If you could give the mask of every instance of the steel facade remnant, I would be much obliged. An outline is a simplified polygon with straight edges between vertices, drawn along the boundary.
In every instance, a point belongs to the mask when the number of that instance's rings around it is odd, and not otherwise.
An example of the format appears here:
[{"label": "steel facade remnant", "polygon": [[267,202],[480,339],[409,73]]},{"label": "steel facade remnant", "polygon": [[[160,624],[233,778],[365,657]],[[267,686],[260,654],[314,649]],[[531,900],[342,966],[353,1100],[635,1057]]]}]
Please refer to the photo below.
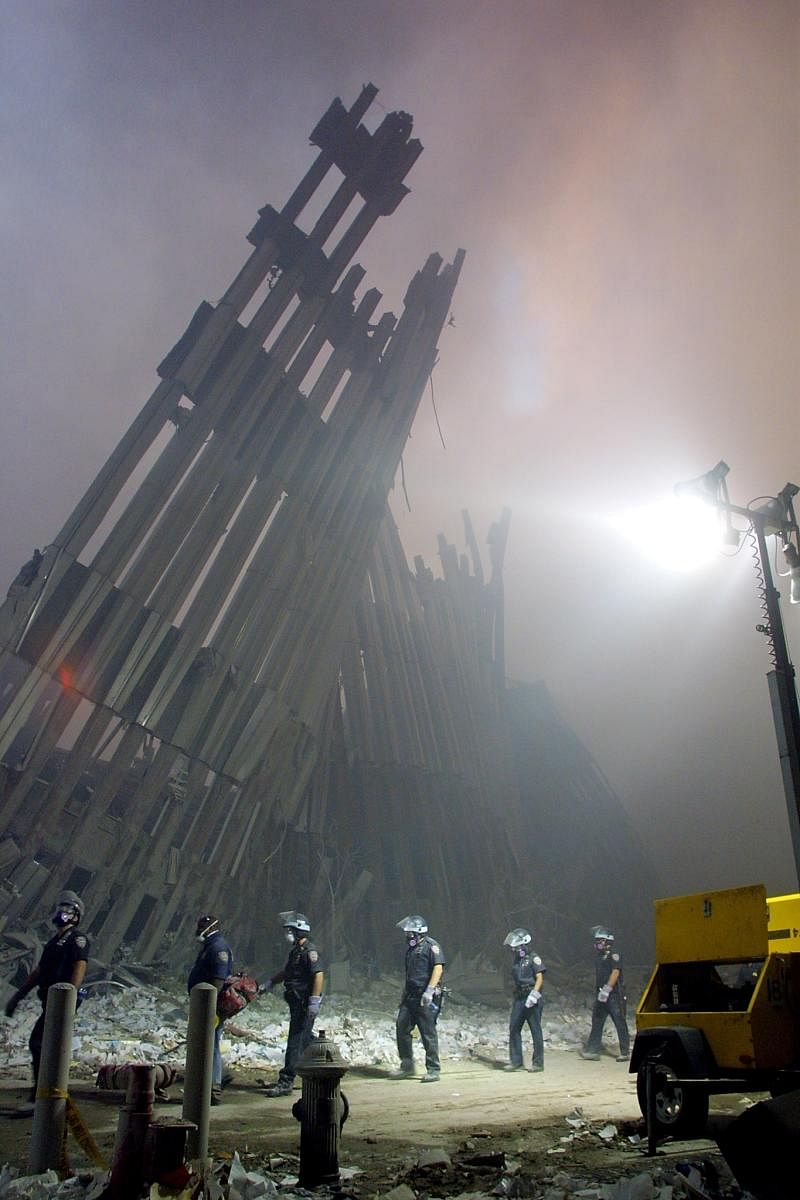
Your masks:
[{"label": "steel facade remnant", "polygon": [[[0,613],[0,755],[7,769],[1,820],[10,868],[0,895],[7,918],[27,916],[65,885],[80,888],[105,957],[125,942],[144,958],[177,931],[187,909],[214,907],[235,879],[246,907],[277,830],[301,821],[305,794],[325,736],[329,691],[386,508],[386,498],[429,373],[465,255],[460,250],[450,265],[433,253],[409,284],[402,314],[373,318],[382,296],[374,288],[356,296],[365,271],[350,262],[368,232],[408,191],[402,180],[422,149],[405,113],[389,113],[372,134],[361,122],[377,90],[369,84],[349,111],[337,99],[311,134],[320,154],[281,212],[265,207],[249,237],[254,250],[217,305],[203,302],[158,371],[161,381],[52,543],[18,576]],[[332,172],[342,178],[316,218],[307,211]],[[296,223],[306,214],[308,234]]]},{"label": "steel facade remnant", "polygon": [[411,572],[385,501],[432,367],[464,255],[447,264],[432,254],[407,288],[402,315],[376,314],[382,297],[351,260],[367,232],[405,197],[405,174],[421,151],[407,114],[389,114],[372,134],[361,123],[376,90],[369,84],[349,111],[336,100],[311,134],[320,154],[281,211],[265,206],[248,236],[254,250],[217,305],[203,302],[158,368],[160,383],[54,540],[20,570],[0,611],[0,915],[12,956],[62,887],[82,892],[96,953],[106,961],[128,949],[141,961],[181,958],[198,911],[220,911],[235,938],[239,961],[255,964],[271,955],[269,913],[292,906],[310,913],[331,958],[387,965],[395,953],[386,936],[387,912],[422,911],[445,942],[469,957],[498,948],[497,932],[526,912],[544,945],[582,954],[584,932],[599,912],[631,914],[653,882],[621,806],[589,754],[560,719],[542,685],[506,685],[502,573],[509,512],[489,532],[490,577],[484,578],[477,538],[465,513],[466,557],[440,536],[438,577],[418,558]]}]

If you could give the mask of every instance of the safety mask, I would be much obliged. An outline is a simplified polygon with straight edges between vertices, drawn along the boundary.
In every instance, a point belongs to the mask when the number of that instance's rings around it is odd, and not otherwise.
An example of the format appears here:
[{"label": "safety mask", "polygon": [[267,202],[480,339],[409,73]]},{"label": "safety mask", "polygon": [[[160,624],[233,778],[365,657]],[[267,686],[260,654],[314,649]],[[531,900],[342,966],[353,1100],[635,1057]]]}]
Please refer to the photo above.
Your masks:
[{"label": "safety mask", "polygon": [[594,942],[594,947],[597,953],[599,954],[604,952],[606,948],[606,942],[598,940]]},{"label": "safety mask", "polygon": [[419,935],[415,933],[408,933],[407,936],[407,944],[409,948],[415,948],[419,941]]},{"label": "safety mask", "polygon": [[524,946],[516,948],[515,952],[516,956],[520,958],[524,958],[526,954],[526,950]]},{"label": "safety mask", "polygon": [[53,917],[52,922],[57,928],[62,929],[75,923],[77,915],[72,907],[59,907]]}]

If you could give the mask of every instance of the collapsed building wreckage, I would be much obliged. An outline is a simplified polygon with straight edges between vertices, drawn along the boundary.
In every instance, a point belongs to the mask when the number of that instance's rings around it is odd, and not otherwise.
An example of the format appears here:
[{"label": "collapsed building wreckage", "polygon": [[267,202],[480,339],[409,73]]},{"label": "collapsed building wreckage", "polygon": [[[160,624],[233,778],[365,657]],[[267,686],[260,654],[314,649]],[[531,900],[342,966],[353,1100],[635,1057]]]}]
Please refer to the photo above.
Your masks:
[{"label": "collapsed building wreckage", "polygon": [[273,952],[270,912],[293,905],[309,910],[331,958],[386,962],[394,914],[421,909],[451,949],[481,950],[524,911],[552,953],[583,938],[588,921],[630,913],[653,881],[620,804],[589,755],[559,718],[542,687],[505,685],[502,565],[509,518],[506,512],[490,534],[491,575],[485,579],[475,536],[467,518],[468,560],[440,537],[441,579],[418,558],[411,573],[386,501],[433,364],[465,253],[447,265],[434,253],[408,285],[402,315],[373,317],[382,295],[373,288],[356,297],[366,272],[350,260],[379,218],[391,214],[409,190],[402,181],[421,151],[408,113],[388,113],[373,134],[361,122],[378,89],[367,85],[349,111],[336,99],[310,135],[319,155],[281,211],[265,206],[248,237],[254,250],[217,305],[203,302],[158,371],[161,381],[53,542],[20,571],[0,612],[0,755],[2,763],[0,902],[8,931],[40,916],[62,887],[82,892],[96,951],[108,961],[123,948],[142,962],[173,952],[182,962],[196,911],[223,912],[241,963],[268,961]]}]

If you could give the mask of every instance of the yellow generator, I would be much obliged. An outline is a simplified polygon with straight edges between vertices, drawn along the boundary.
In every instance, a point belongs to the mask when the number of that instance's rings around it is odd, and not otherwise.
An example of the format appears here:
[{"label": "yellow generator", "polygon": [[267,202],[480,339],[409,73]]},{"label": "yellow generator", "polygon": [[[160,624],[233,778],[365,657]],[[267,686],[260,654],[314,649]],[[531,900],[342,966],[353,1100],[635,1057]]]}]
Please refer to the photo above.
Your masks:
[{"label": "yellow generator", "polygon": [[765,887],[759,885],[655,901],[656,965],[636,1012],[636,1036],[629,1070],[637,1073],[637,1093],[642,1113],[647,1117],[647,1078],[651,1078],[651,1116],[659,1135],[691,1136],[705,1127],[710,1094],[737,1091],[768,1091],[773,1095],[800,1088],[800,894],[767,899]]}]

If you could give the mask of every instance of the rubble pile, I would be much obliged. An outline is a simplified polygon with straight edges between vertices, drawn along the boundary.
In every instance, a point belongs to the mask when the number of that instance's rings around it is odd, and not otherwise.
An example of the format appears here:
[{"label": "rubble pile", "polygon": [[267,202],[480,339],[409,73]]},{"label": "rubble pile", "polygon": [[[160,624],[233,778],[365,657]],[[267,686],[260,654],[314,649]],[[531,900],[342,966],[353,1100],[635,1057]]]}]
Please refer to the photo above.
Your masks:
[{"label": "rubble pile", "polygon": [[[609,1183],[564,1170],[551,1170],[536,1179],[502,1151],[475,1152],[468,1141],[451,1155],[440,1149],[424,1150],[400,1172],[392,1186],[361,1193],[356,1166],[341,1169],[342,1190],[335,1193],[322,1186],[311,1192],[298,1186],[299,1161],[292,1156],[272,1155],[261,1163],[256,1156],[234,1154],[229,1162],[215,1162],[204,1178],[192,1177],[183,1191],[164,1191],[153,1185],[150,1195],[153,1200],[168,1194],[178,1200],[293,1200],[306,1200],[313,1195],[321,1200],[367,1195],[378,1200],[420,1200],[430,1196],[449,1197],[453,1200],[634,1200],[753,1200],[749,1193],[740,1190],[727,1172],[723,1178],[710,1159],[641,1169],[640,1163]],[[37,1176],[24,1176],[5,1165],[0,1172],[0,1200],[102,1200],[107,1178],[103,1172],[94,1171],[60,1181],[53,1170]]]},{"label": "rubble pile", "polygon": [[[91,1074],[107,1064],[126,1062],[163,1062],[182,1067],[189,1002],[185,993],[140,985],[99,995],[93,988],[74,1018],[73,1062]],[[346,996],[326,996],[318,1024],[333,1038],[345,1060],[354,1067],[395,1063],[396,1053],[394,1026],[399,990],[393,983],[374,981],[365,985],[358,1001]],[[229,1067],[268,1068],[282,1063],[288,1028],[287,1007],[280,996],[263,995],[226,1024],[224,1056]],[[448,998],[439,1026],[440,1048],[444,1058],[463,1059],[478,1051],[502,1059],[506,1057],[508,1033],[508,1007],[478,1005],[461,998]],[[552,1000],[544,1010],[543,1029],[546,1046],[575,1049],[587,1035],[587,1007]],[[12,1018],[0,1024],[0,1067],[23,1068],[29,1063],[28,1038],[38,1003],[33,996],[22,1003]]]}]

